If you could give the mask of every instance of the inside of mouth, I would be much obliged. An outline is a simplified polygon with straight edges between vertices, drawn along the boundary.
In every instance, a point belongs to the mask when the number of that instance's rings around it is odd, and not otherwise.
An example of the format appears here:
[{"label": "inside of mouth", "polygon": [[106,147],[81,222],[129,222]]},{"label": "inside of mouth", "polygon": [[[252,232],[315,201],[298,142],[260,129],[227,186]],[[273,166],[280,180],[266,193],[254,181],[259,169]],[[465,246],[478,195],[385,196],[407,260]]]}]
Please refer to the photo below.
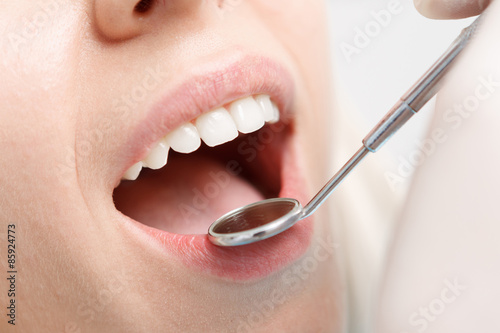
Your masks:
[{"label": "inside of mouth", "polygon": [[177,234],[205,234],[213,221],[232,210],[253,202],[273,197],[278,197],[281,187],[281,164],[284,141],[288,131],[274,125],[269,125],[256,132],[240,136],[233,141],[217,147],[208,147],[203,144],[197,151],[189,154],[170,152],[167,165],[160,170],[144,170],[136,181],[123,181],[115,190],[113,195],[116,208],[124,214],[141,223],[154,228]]}]

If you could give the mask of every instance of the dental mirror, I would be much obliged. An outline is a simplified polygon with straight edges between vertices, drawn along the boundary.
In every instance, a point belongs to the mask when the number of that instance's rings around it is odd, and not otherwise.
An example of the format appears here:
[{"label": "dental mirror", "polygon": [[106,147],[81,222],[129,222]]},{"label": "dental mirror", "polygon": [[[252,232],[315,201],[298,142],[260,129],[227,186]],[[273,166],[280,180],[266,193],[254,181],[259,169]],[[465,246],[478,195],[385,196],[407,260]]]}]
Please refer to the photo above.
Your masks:
[{"label": "dental mirror", "polygon": [[228,247],[248,244],[260,241],[276,235],[286,230],[299,221],[311,215],[320,206],[342,181],[363,159],[370,152],[375,152],[437,93],[443,78],[454,60],[461,52],[473,36],[481,16],[479,16],[470,26],[464,29],[447,50],[433,65],[408,91],[382,119],[363,140],[363,145],[304,208],[297,200],[289,198],[276,198],[260,201],[234,210],[217,219],[210,227],[208,231],[208,238],[215,245]]}]

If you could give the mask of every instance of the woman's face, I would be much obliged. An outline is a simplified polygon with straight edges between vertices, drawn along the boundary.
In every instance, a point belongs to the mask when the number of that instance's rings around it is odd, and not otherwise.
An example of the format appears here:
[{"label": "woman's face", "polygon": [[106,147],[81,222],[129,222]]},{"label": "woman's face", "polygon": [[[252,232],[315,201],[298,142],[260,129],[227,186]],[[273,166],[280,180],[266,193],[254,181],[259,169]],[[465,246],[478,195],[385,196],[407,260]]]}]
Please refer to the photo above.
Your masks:
[{"label": "woman's face", "polygon": [[325,125],[331,105],[324,1],[293,0],[167,0],[163,1],[99,0],[26,0],[0,3],[2,47],[0,93],[0,219],[5,239],[8,225],[15,225],[18,280],[16,296],[18,325],[25,330],[72,332],[219,332],[336,331],[342,326],[341,293],[330,221],[325,210],[268,241],[235,248],[218,248],[207,241],[206,232],[210,222],[229,210],[266,197],[295,197],[304,204],[327,177],[324,160]]}]

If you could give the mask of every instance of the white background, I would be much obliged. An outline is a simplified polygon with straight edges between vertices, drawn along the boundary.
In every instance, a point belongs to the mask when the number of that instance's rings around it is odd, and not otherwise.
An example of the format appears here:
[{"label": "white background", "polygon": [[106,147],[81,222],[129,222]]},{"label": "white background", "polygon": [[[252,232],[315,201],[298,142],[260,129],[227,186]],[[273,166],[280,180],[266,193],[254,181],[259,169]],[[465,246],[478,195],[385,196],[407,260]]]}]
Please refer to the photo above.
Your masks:
[{"label": "white background", "polygon": [[[363,121],[359,125],[364,134],[370,130],[407,90],[433,63],[448,47],[464,27],[471,23],[471,19],[453,21],[449,20],[442,21],[427,19],[420,15],[413,6],[413,1],[405,0],[332,0],[330,4],[330,21],[335,74],[347,95],[342,97],[348,99],[362,117]],[[385,27],[381,27],[379,35],[370,38],[370,44],[351,57],[349,62],[341,50],[342,43],[354,45],[355,27],[364,30],[368,23],[376,20],[370,14],[387,8],[389,3],[395,2],[400,4],[402,12],[396,15],[392,15],[390,23]],[[414,144],[422,135],[432,115],[432,101],[401,130],[384,148],[395,156],[407,156]]]}]

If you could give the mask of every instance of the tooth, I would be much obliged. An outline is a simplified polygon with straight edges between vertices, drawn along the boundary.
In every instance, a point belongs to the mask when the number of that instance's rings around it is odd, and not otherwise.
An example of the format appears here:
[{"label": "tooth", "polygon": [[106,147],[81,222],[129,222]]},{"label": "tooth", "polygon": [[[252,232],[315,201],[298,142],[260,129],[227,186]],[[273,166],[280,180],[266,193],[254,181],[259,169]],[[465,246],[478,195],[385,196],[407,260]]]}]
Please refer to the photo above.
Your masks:
[{"label": "tooth", "polygon": [[273,123],[274,123],[280,120],[280,114],[278,106],[273,102],[271,102],[273,107],[274,114],[274,118],[268,122]]},{"label": "tooth", "polygon": [[164,142],[160,141],[151,151],[147,157],[143,161],[144,166],[155,170],[161,168],[167,164],[168,155],[170,147]]},{"label": "tooth", "polygon": [[196,126],[201,138],[208,146],[212,147],[234,140],[238,135],[238,131],[235,123],[229,113],[225,108],[220,108],[213,111],[203,114],[196,119]]},{"label": "tooth", "polygon": [[253,97],[248,97],[243,99],[233,102],[230,107],[230,112],[233,119],[239,131],[243,133],[250,133],[255,131],[261,128],[265,123],[263,112]]},{"label": "tooth", "polygon": [[143,163],[141,162],[139,162],[135,164],[123,175],[123,179],[129,180],[133,180],[132,181],[137,179],[142,169],[143,165]]},{"label": "tooth", "polygon": [[277,107],[271,100],[269,95],[258,95],[255,99],[263,111],[264,119],[266,122],[273,123],[277,122],[279,119],[279,111]]},{"label": "tooth", "polygon": [[165,137],[165,143],[169,146],[175,151],[182,153],[190,153],[196,150],[200,147],[201,143],[200,137],[196,128],[193,124],[189,123],[185,123],[170,133]]}]

